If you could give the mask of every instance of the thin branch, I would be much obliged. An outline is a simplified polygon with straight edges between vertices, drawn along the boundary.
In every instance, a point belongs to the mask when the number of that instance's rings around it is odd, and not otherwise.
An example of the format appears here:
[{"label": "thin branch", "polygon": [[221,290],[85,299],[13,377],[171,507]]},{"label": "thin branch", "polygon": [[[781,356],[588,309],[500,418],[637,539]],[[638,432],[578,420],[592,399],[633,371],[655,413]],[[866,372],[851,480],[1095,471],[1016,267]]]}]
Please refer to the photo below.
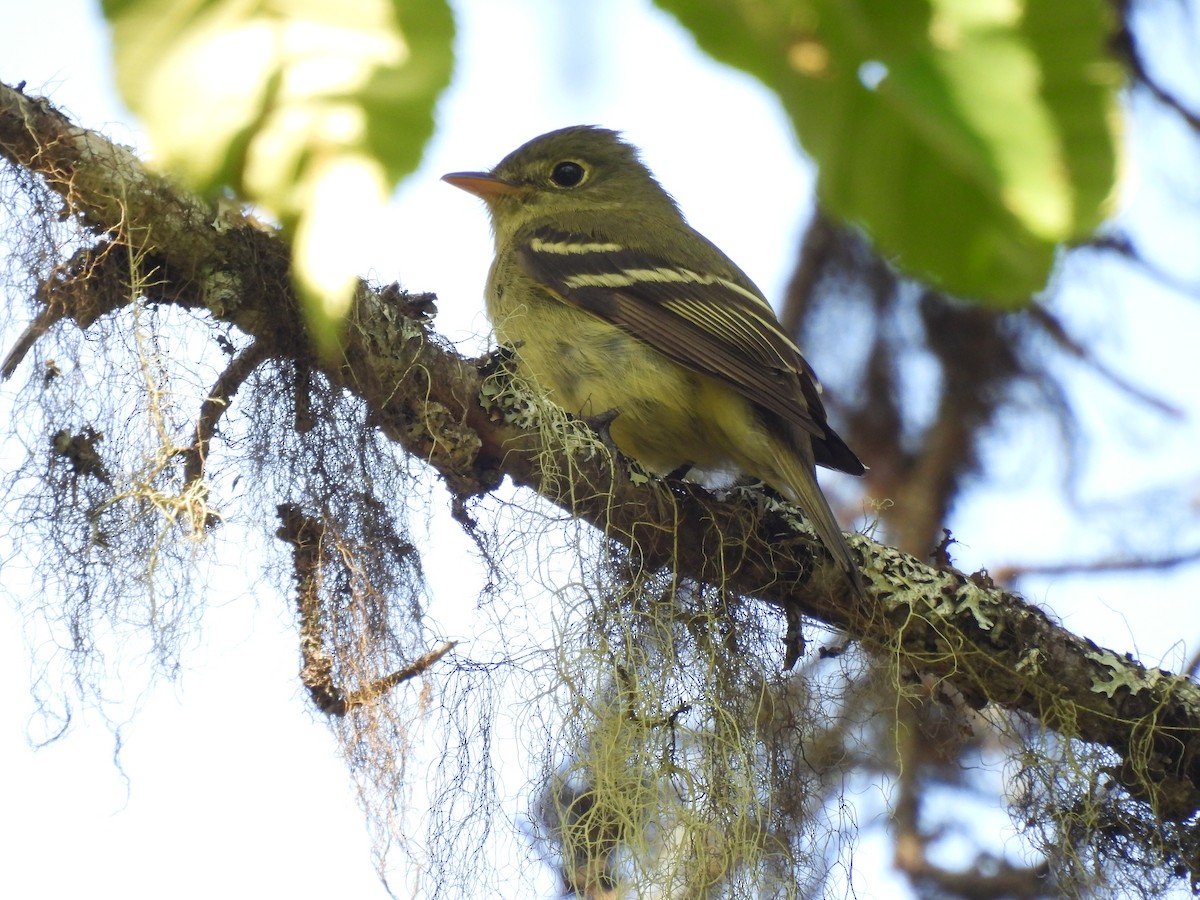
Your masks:
[{"label": "thin branch", "polygon": [[1200,284],[1189,282],[1157,266],[1148,260],[1140,253],[1127,234],[1117,232],[1093,237],[1085,242],[1075,245],[1076,250],[1097,250],[1116,254],[1139,268],[1150,277],[1166,288],[1193,297],[1200,296]]},{"label": "thin branch", "polygon": [[383,677],[376,679],[365,686],[345,694],[343,706],[340,711],[336,709],[329,710],[330,714],[341,715],[354,708],[375,702],[381,696],[400,684],[427,671],[444,656],[457,645],[458,641],[449,641],[434,649],[427,652],[405,666]]},{"label": "thin branch", "polygon": [[326,714],[341,717],[355,708],[375,703],[385,694],[400,684],[424,673],[456,646],[457,642],[446,642],[399,669],[351,690],[346,689],[335,681],[336,656],[326,646],[326,621],[321,593],[325,580],[328,528],[320,519],[304,514],[295,504],[282,504],[277,509],[281,524],[276,536],[292,545],[293,568],[297,584],[297,605],[300,615],[301,679],[317,707]]},{"label": "thin branch", "polygon": [[64,319],[72,321],[81,329],[86,329],[102,315],[128,303],[130,295],[129,282],[129,261],[127,255],[111,253],[115,245],[109,241],[102,241],[95,245],[79,249],[67,260],[56,267],[37,289],[36,300],[43,305],[0,364],[0,381],[8,380],[38,340]]},{"label": "thin branch", "polygon": [[1200,133],[1200,114],[1192,110],[1151,76],[1146,67],[1136,35],[1130,26],[1130,0],[1119,0],[1117,5],[1120,10],[1122,26],[1115,34],[1112,41],[1115,50],[1129,68],[1135,82],[1145,88],[1161,103],[1176,114],[1193,130]]},{"label": "thin branch", "polygon": [[188,487],[203,478],[205,464],[212,438],[220,421],[237,391],[257,367],[269,357],[262,342],[254,340],[236,355],[219,377],[202,404],[197,419],[195,439],[193,445],[185,451],[184,482]]},{"label": "thin branch", "polygon": [[1044,863],[1030,867],[1015,866],[1003,860],[992,857],[984,857],[975,861],[970,868],[963,871],[953,871],[934,865],[923,857],[903,869],[917,887],[925,889],[919,895],[928,896],[932,887],[934,896],[970,898],[974,900],[1034,900],[1038,898],[1059,896],[1050,878],[1050,865]]},{"label": "thin branch", "polygon": [[1121,557],[1084,561],[1037,564],[1009,564],[992,573],[994,578],[1000,583],[1010,583],[1020,578],[1032,576],[1058,576],[1067,575],[1162,571],[1200,563],[1200,548],[1157,557]]},{"label": "thin branch", "polygon": [[1165,415],[1178,420],[1183,419],[1185,415],[1183,410],[1135,385],[1123,376],[1102,363],[1089,349],[1069,335],[1060,321],[1044,307],[1034,303],[1028,309],[1028,314],[1058,346],[1089,367],[1116,388],[1137,401],[1152,408]]}]

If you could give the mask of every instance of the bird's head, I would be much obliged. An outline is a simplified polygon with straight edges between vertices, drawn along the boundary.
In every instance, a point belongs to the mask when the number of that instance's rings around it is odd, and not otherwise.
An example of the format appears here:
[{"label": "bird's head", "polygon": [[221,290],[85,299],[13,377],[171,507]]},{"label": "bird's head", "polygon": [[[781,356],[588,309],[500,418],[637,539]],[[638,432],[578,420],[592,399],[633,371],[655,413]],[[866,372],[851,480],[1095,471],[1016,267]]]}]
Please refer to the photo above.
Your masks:
[{"label": "bird's head", "polygon": [[567,225],[594,214],[678,218],[678,210],[671,196],[660,186],[648,168],[641,161],[635,148],[622,140],[617,132],[593,126],[573,126],[544,134],[517,148],[489,172],[456,172],[445,175],[442,179],[481,198],[487,203],[498,238],[514,233],[529,222],[552,221]]}]

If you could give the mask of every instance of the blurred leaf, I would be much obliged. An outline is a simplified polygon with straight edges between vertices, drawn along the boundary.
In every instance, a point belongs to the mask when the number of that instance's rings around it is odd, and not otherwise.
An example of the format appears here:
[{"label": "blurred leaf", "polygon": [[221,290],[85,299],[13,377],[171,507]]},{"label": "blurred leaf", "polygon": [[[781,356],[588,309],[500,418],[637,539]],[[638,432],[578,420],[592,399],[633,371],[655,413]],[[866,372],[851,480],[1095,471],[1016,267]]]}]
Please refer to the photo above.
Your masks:
[{"label": "blurred leaf", "polygon": [[351,299],[356,273],[344,250],[354,234],[373,227],[397,181],[416,167],[433,128],[433,105],[451,75],[453,22],[446,0],[281,0],[268,4],[231,0],[104,0],[104,10],[113,28],[118,84],[126,101],[145,123],[160,165],[199,190],[212,191],[228,186],[278,219],[295,241],[295,276],[319,346],[334,349],[341,318]]},{"label": "blurred leaf", "polygon": [[1057,245],[1086,236],[1103,220],[1115,181],[1115,93],[1122,73],[1105,52],[1111,18],[1102,0],[656,0],[690,29],[706,53],[755,75],[779,95],[801,141],[818,165],[818,192],[823,206],[839,217],[865,225],[880,251],[912,274],[953,294],[972,296],[1005,306],[1021,303],[1045,285]]}]

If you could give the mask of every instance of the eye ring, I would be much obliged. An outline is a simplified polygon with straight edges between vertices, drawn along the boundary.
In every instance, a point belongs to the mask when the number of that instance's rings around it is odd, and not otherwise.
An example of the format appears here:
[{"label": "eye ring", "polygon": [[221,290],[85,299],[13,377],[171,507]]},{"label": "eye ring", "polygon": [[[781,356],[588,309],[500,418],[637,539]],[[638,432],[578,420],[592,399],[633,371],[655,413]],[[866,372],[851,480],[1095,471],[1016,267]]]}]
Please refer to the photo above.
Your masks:
[{"label": "eye ring", "polygon": [[585,179],[587,172],[583,165],[570,159],[557,163],[551,173],[551,181],[557,186],[563,188],[572,188],[581,184]]}]

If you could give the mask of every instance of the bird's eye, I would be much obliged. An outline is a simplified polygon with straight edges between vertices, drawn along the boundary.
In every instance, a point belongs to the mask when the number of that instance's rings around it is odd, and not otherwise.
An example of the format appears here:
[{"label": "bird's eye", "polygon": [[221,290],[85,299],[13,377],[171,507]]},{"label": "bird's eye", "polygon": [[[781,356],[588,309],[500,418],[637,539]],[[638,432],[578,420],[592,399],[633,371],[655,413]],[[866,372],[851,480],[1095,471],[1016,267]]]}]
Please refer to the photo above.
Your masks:
[{"label": "bird's eye", "polygon": [[578,163],[570,161],[558,162],[551,174],[551,179],[557,186],[565,188],[575,187],[583,181],[586,173],[583,167]]}]

